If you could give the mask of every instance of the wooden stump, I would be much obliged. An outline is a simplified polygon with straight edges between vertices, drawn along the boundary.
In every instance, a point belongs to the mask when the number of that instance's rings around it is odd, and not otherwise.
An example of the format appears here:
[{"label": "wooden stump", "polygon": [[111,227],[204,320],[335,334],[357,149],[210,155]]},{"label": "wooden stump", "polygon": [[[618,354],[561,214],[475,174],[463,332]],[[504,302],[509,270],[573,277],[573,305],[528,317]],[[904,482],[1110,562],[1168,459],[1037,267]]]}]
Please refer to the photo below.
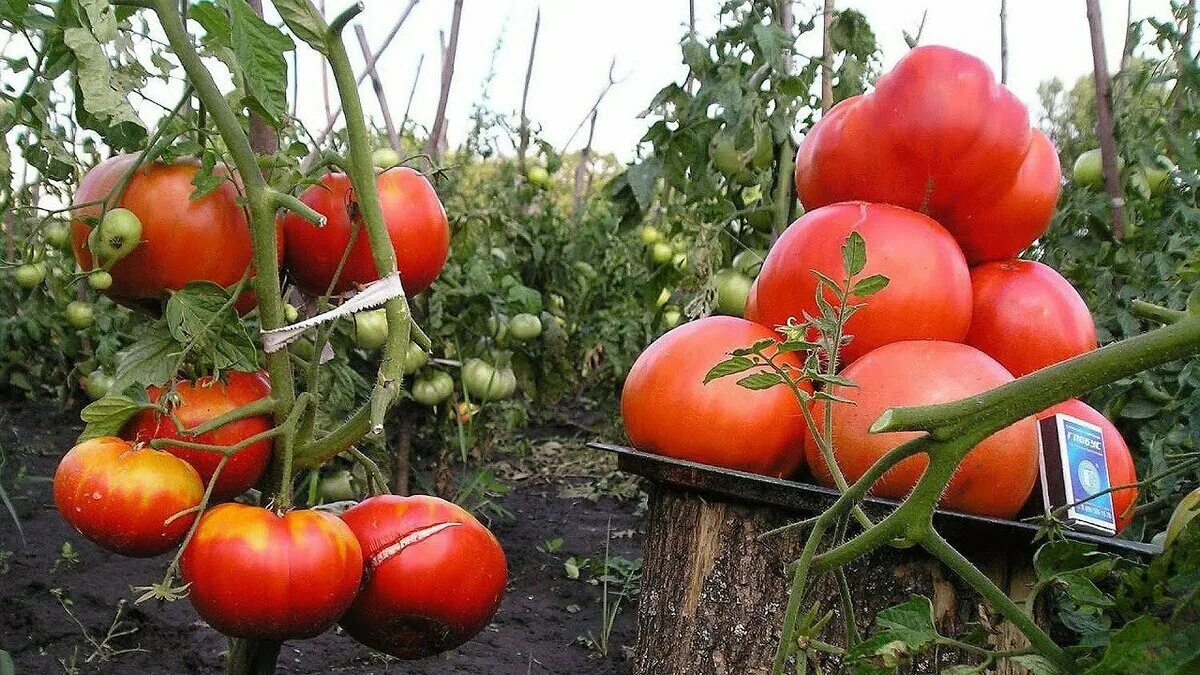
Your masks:
[{"label": "wooden stump", "polygon": [[[805,535],[784,535],[759,543],[758,534],[813,514],[801,514],[771,506],[703,496],[695,491],[657,483],[651,492],[634,672],[643,675],[754,675],[768,673],[780,635],[790,580],[786,565],[800,556]],[[969,622],[996,623],[973,592],[919,548],[900,550],[887,548],[851,565],[847,570],[859,631],[867,632],[877,612],[919,594],[931,598],[938,631],[953,636],[962,633]],[[1031,579],[1030,550],[967,546],[964,552],[1000,585],[1018,598]],[[827,574],[809,591],[808,598],[836,615],[822,639],[833,644],[844,644],[845,629],[834,577]],[[943,649],[924,656],[904,672],[933,673],[949,665],[965,662],[963,653]],[[1011,649],[1024,645],[1024,636],[1006,623],[992,636],[996,649]]]}]

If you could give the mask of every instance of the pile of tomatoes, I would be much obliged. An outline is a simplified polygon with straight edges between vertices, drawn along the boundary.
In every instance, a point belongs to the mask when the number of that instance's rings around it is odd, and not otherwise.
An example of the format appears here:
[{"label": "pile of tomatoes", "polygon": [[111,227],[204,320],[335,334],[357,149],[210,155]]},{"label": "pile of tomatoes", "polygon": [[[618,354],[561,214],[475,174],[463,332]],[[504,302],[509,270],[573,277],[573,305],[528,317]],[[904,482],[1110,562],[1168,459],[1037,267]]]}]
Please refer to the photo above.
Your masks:
[{"label": "pile of tomatoes", "polygon": [[[820,484],[834,484],[812,433],[824,433],[826,401],[810,402],[817,429],[806,429],[797,393],[782,385],[750,390],[729,377],[703,383],[706,373],[732,351],[777,336],[773,327],[822,315],[821,305],[835,300],[817,278],[844,279],[842,247],[853,231],[866,241],[866,264],[859,277],[887,276],[885,289],[850,303],[863,305],[844,324],[850,340],[840,350],[841,381],[824,385],[828,393],[847,402],[832,404],[831,434],[834,459],[851,483],[888,450],[914,437],[914,433],[869,434],[869,427],[886,409],[955,401],[1097,348],[1095,324],[1081,296],[1059,273],[1042,263],[1017,257],[1048,229],[1063,180],[1055,147],[1043,133],[1031,126],[1027,110],[979,59],[943,46],[913,48],[869,93],[840,102],[812,127],[796,153],[795,184],[806,211],[774,243],[749,291],[743,318],[714,316],[679,326],[648,347],[632,367],[621,398],[625,427],[634,446],[663,455],[779,477],[794,476],[804,465]],[[1039,476],[1036,419],[1027,418],[985,439],[966,456],[941,499],[943,508],[1011,519],[1025,506]],[[1042,413],[1066,412],[1103,427],[1111,485],[1137,482],[1129,449],[1103,414],[1074,399]],[[874,486],[873,494],[900,499],[912,489],[928,460],[917,455],[894,467]],[[1129,524],[1137,491],[1131,488],[1113,493],[1119,529]],[[800,370],[802,354],[778,354],[777,360]]]},{"label": "pile of tomatoes", "polygon": [[[269,411],[222,422],[233,410],[268,400],[272,392],[267,374],[230,371],[218,378],[176,379],[167,386],[147,388],[150,405],[135,415],[116,436],[90,438],[65,454],[54,476],[55,502],[64,519],[90,540],[115,553],[138,557],[157,556],[183,544],[177,561],[191,602],[203,620],[229,636],[277,640],[312,637],[338,623],[359,642],[401,658],[421,658],[459,645],[483,628],[497,610],[508,577],[505,556],[495,537],[463,508],[433,497],[372,496],[338,516],[320,509],[279,510],[235,501],[253,487],[278,482],[280,477],[269,473],[276,420]],[[195,181],[201,166],[192,160],[139,164],[135,155],[107,159],[85,176],[76,195],[71,234],[79,266],[105,276],[102,291],[123,303],[154,305],[189,282],[205,280],[225,286],[236,284],[252,265],[251,235],[235,175],[218,166],[215,184],[200,192]],[[346,175],[329,174],[299,197],[328,220],[320,229],[289,212],[278,219],[278,255],[292,284],[311,295],[341,294],[379,278]],[[385,220],[406,292],[413,295],[427,288],[440,273],[448,254],[449,230],[446,215],[432,186],[422,174],[404,167],[382,171],[377,179]],[[508,396],[516,386],[510,371],[485,372],[482,360],[463,373],[482,398]],[[414,382],[414,397],[430,406],[448,398],[454,385],[446,373],[432,370]],[[429,354],[412,344],[407,361],[410,375],[427,362]],[[238,311],[247,312],[255,305],[252,293],[238,299]],[[520,326],[521,334],[536,338],[541,323]]]}]

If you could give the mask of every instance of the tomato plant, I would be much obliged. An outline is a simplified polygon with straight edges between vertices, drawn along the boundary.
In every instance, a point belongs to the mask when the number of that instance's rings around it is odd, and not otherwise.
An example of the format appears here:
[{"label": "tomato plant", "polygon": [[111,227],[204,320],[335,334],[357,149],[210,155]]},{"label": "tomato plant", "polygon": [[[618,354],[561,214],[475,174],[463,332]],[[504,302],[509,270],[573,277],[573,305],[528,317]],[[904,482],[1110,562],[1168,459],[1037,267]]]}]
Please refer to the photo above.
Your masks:
[{"label": "tomato plant", "polygon": [[[185,431],[211,422],[219,416],[251,403],[264,401],[270,394],[270,387],[265,373],[247,373],[232,371],[220,379],[205,377],[192,381],[183,380],[166,387],[149,387],[147,397],[165,408],[165,413],[157,410],[144,410],[138,413],[122,431],[122,435],[136,442],[147,443],[155,439],[172,439],[217,446],[232,446],[271,429],[273,425],[270,414],[262,414],[226,423],[211,431],[191,436]],[[213,488],[213,498],[220,500],[232,499],[254,486],[266,470],[271,456],[273,444],[269,438],[251,444],[229,456]],[[165,449],[193,466],[207,485],[224,455],[167,443]],[[183,426],[183,431],[175,428],[175,420]]]},{"label": "tomato plant", "polygon": [[173,548],[182,540],[195,518],[191,510],[200,504],[203,488],[199,475],[189,464],[167,453],[147,448],[138,448],[124,440],[112,437],[101,437],[82,442],[66,452],[54,475],[55,504],[65,520],[88,539],[109,550],[134,557],[156,556]]},{"label": "tomato plant", "polygon": [[789,318],[819,314],[815,293],[821,281],[816,273],[836,278],[842,273],[842,243],[852,230],[860,233],[866,242],[868,263],[864,274],[885,276],[892,281],[849,319],[845,329],[852,338],[842,351],[842,358],[849,363],[876,348],[896,341],[919,339],[960,341],[966,336],[971,318],[971,293],[969,271],[960,249],[946,230],[924,215],[894,206],[853,202],[820,208],[809,212],[790,226],[770,250],[757,280],[753,315],[756,321],[769,326],[785,324]]},{"label": "tomato plant", "polygon": [[[801,448],[805,428],[792,392],[779,388],[763,391],[749,391],[726,379],[705,383],[705,375],[732,349],[774,336],[770,329],[736,317],[708,317],[672,329],[648,347],[635,362],[628,375],[621,397],[621,411],[627,434],[635,447],[670,457],[780,477],[792,475],[803,463]],[[798,368],[802,361],[793,353],[779,355],[779,361]]]},{"label": "tomato plant", "polygon": [[1021,260],[988,262],[971,270],[973,308],[970,328],[965,341],[995,359],[1018,377],[1097,348],[1095,325],[1089,310],[1077,291],[1056,271],[1040,262]]},{"label": "tomato plant", "polygon": [[190,584],[188,598],[204,620],[224,634],[239,637],[278,640],[315,637],[333,625],[355,599],[363,574],[362,549],[348,526],[332,514],[310,510],[294,510],[281,515],[264,508],[227,502],[205,512],[181,558],[182,577]]},{"label": "tomato plant", "polygon": [[[286,240],[285,264],[299,286],[311,295],[322,296],[328,292],[341,293],[379,278],[368,239],[361,230],[355,238],[355,231],[362,227],[357,198],[347,174],[326,174],[318,184],[307,189],[299,199],[327,219],[319,228],[292,211],[281,218]],[[445,212],[431,184],[423,175],[408,167],[397,167],[378,174],[377,189],[385,223],[406,293],[412,296],[426,289],[439,274],[447,259],[450,232]],[[335,284],[334,276],[344,255],[347,260]]]},{"label": "tomato plant", "polygon": [[345,512],[342,517],[361,544],[366,582],[339,624],[355,639],[375,649],[405,659],[424,658],[458,646],[483,629],[498,608],[508,577],[504,553],[493,535],[463,508],[435,497],[386,495],[370,498]]}]

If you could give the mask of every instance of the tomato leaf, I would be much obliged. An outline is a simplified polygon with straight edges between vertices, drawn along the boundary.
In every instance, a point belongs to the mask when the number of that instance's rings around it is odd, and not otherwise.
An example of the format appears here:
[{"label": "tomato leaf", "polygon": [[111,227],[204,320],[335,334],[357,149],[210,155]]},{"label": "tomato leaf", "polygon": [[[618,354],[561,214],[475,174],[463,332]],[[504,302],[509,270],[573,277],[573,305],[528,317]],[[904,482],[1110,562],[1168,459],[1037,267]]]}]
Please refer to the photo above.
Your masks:
[{"label": "tomato leaf", "polygon": [[118,354],[118,360],[112,391],[122,392],[134,385],[146,386],[164,384],[176,374],[180,366],[181,346],[167,333],[152,327],[130,346]]},{"label": "tomato leaf", "polygon": [[1044,657],[1033,654],[1014,656],[1011,660],[1027,669],[1034,675],[1058,675],[1061,671],[1051,662]]},{"label": "tomato leaf", "polygon": [[861,272],[865,266],[866,262],[866,245],[862,235],[856,231],[852,231],[846,239],[842,249],[843,263],[843,268],[847,275],[851,277],[855,276]]},{"label": "tomato leaf", "polygon": [[272,4],[286,25],[293,34],[321,54],[328,54],[326,43],[327,28],[325,22],[309,0],[274,0]]},{"label": "tomato leaf", "polygon": [[81,442],[104,436],[116,436],[131,418],[146,406],[125,396],[106,396],[88,405],[81,411],[80,416],[86,425],[77,442]]},{"label": "tomato leaf", "polygon": [[245,0],[227,0],[231,21],[231,46],[236,56],[248,104],[276,127],[280,127],[287,113],[287,64],[283,54],[295,49],[295,44],[287,35],[258,16]]},{"label": "tomato leaf", "polygon": [[938,638],[938,634],[934,626],[931,601],[927,598],[922,596],[916,596],[905,602],[878,612],[875,621],[877,632],[873,637],[855,646],[847,652],[847,657],[853,659],[875,656],[896,657],[915,654]]},{"label": "tomato leaf", "polygon": [[733,350],[729,353],[734,356],[747,356],[753,354],[759,354],[768,347],[775,344],[776,340],[769,338],[764,338],[757,341],[748,347]]},{"label": "tomato leaf", "polygon": [[755,366],[755,362],[746,356],[734,356],[717,364],[707,372],[702,383],[706,384],[712,380],[743,372]]},{"label": "tomato leaf", "polygon": [[191,354],[202,361],[202,365],[217,371],[229,369],[248,371],[257,370],[257,350],[231,304],[229,293],[213,282],[192,282],[173,294],[167,304],[164,318],[171,335]]},{"label": "tomato leaf", "polygon": [[790,339],[778,345],[778,353],[784,353],[802,351],[815,349],[821,346],[817,343],[801,339]]},{"label": "tomato leaf", "polygon": [[742,387],[752,390],[760,390],[767,389],[783,382],[781,376],[775,373],[762,372],[752,374],[738,381],[737,384]]},{"label": "tomato leaf", "polygon": [[860,298],[866,297],[882,291],[889,283],[889,278],[883,275],[877,274],[862,279],[855,283],[851,291],[852,294]]}]

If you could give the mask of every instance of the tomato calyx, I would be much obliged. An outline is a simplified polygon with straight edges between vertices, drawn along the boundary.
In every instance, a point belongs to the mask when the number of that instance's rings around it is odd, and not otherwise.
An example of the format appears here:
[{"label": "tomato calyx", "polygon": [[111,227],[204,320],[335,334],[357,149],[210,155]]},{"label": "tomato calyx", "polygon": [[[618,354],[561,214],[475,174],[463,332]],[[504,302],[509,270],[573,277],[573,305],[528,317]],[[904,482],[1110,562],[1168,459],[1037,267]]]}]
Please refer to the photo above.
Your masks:
[{"label": "tomato calyx", "polygon": [[369,575],[386,561],[402,552],[405,548],[425,540],[445,530],[464,524],[457,521],[445,521],[413,530],[403,535],[368,558],[364,562],[364,574]]}]

